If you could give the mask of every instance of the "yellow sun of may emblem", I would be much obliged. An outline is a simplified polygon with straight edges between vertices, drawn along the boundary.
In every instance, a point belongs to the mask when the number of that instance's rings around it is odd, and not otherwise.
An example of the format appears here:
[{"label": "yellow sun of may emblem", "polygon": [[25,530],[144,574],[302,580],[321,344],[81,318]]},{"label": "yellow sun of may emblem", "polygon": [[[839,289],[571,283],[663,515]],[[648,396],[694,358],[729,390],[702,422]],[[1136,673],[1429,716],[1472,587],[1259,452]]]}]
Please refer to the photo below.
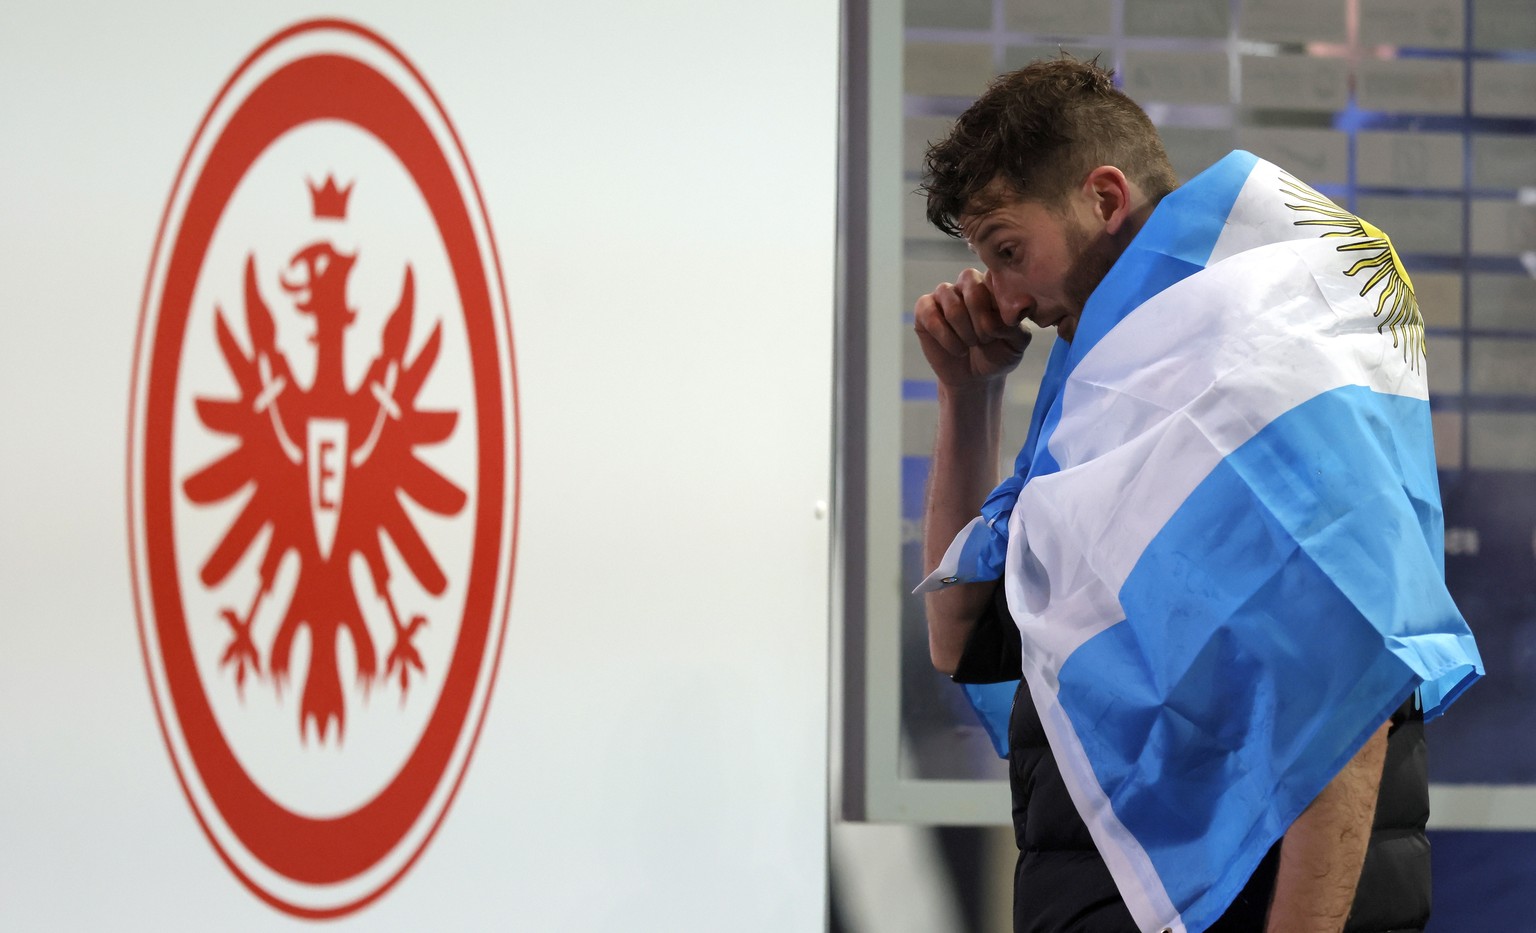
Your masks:
[{"label": "yellow sun of may emblem", "polygon": [[1301,203],[1286,203],[1287,207],[1300,213],[1315,215],[1313,219],[1295,221],[1296,226],[1315,226],[1332,228],[1320,235],[1325,238],[1347,238],[1357,241],[1338,246],[1338,252],[1364,253],[1344,274],[1353,277],[1367,271],[1371,272],[1358,293],[1367,298],[1373,290],[1379,290],[1374,316],[1378,319],[1377,331],[1390,330],[1394,347],[1401,347],[1406,362],[1416,370],[1421,359],[1428,359],[1424,323],[1410,278],[1389,238],[1382,230],[1342,209],[1310,187],[1286,174],[1282,178],[1282,194],[1298,199]]}]

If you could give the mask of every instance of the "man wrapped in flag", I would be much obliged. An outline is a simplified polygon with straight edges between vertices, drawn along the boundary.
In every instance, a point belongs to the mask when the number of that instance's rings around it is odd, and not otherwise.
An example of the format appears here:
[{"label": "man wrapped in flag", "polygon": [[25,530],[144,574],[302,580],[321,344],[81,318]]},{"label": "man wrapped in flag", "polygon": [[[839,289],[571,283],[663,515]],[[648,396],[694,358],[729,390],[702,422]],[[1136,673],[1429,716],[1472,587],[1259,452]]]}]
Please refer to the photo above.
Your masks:
[{"label": "man wrapped in flag", "polygon": [[[1095,65],[1062,58],[1000,77],[927,155],[928,219],[971,246],[987,271],[968,270],[917,302],[915,331],[939,385],[939,419],[927,509],[925,591],[933,663],[964,683],[1020,678],[1006,733],[1018,844],[1016,931],[1376,931],[1422,929],[1428,914],[1427,798],[1422,727],[1483,672],[1473,638],[1443,585],[1443,527],[1428,409],[1424,328],[1409,278],[1386,235],[1273,165],[1238,151],[1179,188],[1152,123]],[[989,493],[996,478],[1004,381],[1030,343],[1024,320],[1058,331],[1015,473]]]}]

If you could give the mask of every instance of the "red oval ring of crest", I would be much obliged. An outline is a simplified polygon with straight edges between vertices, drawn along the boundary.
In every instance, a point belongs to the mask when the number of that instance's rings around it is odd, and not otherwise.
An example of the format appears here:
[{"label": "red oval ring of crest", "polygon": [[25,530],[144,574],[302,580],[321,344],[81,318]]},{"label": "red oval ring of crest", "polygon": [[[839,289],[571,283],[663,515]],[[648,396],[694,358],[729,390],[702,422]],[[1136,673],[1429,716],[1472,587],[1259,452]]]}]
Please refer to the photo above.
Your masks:
[{"label": "red oval ring of crest", "polygon": [[[154,625],[170,697],[154,696],[161,729],[188,802],[222,859],[247,887],[270,904],[295,915],[319,918],[350,913],[379,897],[410,869],[435,834],[469,766],[499,665],[505,617],[494,619],[498,594],[506,611],[515,559],[520,449],[510,321],[498,314],[491,288],[506,309],[502,275],[484,203],[459,138],[436,96],[416,68],[391,44],[368,29],[342,20],[314,20],[294,25],[271,37],[242,62],[218,94],[188,147],[158,232],[154,263],[145,289],[130,412],[143,411],[144,437],[129,436],[130,516],[136,496],[143,496],[143,528],[130,528],[130,551],[145,666],[153,665],[144,627]],[[462,303],[479,429],[475,536],[459,634],[436,707],[404,766],[381,793],[349,814],[327,820],[299,816],[277,804],[243,771],[221,731],[199,681],[183,612],[172,529],[171,425],[184,333],[196,281],[216,226],[238,182],[258,157],[284,133],[315,120],[344,120],[374,137],[392,152],[417,186],[437,226]],[[388,855],[414,825],[446,774],[463,729],[471,729],[466,755],[440,810],[414,852],[377,888],[346,904],[319,909],[286,901],[251,878],[223,848],[194,799],[167,729],[174,714],[198,775],[227,826],[254,857],[285,878],[311,885],[333,884],[355,877]],[[175,199],[212,118],[240,77],[274,47],[303,33],[323,30],[348,32],[376,46],[406,70],[430,100],[450,137],[471,191],[462,194],[440,143],[405,94],[380,72],[356,58],[322,52],[298,58],[270,74],[240,103],[201,164],[176,231],[168,230]],[[487,650],[494,652],[477,719],[467,721]],[[497,350],[497,323],[506,328],[505,374]],[[486,241],[479,242],[469,211],[478,211]],[[505,590],[498,593],[497,567],[507,566]],[[157,308],[149,307],[156,280],[163,283]],[[510,406],[503,404],[503,378],[510,389]],[[508,452],[513,482],[507,490]]]}]

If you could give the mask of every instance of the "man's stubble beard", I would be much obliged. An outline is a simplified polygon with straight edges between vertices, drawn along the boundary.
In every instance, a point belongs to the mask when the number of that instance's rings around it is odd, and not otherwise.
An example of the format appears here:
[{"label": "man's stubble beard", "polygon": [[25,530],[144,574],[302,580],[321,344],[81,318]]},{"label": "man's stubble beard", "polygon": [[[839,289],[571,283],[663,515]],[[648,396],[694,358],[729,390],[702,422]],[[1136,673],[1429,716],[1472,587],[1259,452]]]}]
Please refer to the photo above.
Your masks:
[{"label": "man's stubble beard", "polygon": [[[1064,277],[1064,296],[1074,316],[1079,318],[1087,302],[1119,257],[1120,251],[1110,236],[1101,233],[1096,235],[1087,228],[1069,224],[1066,236],[1066,244],[1069,254],[1074,258]],[[1062,334],[1065,339],[1071,339],[1071,334]]]}]

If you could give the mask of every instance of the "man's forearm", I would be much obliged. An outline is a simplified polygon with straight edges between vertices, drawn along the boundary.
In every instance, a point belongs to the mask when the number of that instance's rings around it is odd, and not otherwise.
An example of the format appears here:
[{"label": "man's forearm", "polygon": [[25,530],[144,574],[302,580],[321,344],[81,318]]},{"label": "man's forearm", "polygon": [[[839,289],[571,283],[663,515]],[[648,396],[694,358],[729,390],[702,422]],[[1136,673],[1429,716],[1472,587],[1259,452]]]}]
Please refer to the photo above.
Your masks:
[{"label": "man's forearm", "polygon": [[1350,913],[1370,837],[1385,756],[1388,725],[1383,725],[1286,831],[1281,848],[1280,860],[1266,933],[1337,933],[1343,929]]},{"label": "man's forearm", "polygon": [[[924,533],[924,570],[935,569],[955,535],[975,516],[997,480],[1004,380],[1000,379],[961,392],[940,387],[938,427],[926,501]],[[971,629],[994,589],[993,583],[955,585],[927,594],[926,602],[931,660],[940,671],[953,673]]]}]

